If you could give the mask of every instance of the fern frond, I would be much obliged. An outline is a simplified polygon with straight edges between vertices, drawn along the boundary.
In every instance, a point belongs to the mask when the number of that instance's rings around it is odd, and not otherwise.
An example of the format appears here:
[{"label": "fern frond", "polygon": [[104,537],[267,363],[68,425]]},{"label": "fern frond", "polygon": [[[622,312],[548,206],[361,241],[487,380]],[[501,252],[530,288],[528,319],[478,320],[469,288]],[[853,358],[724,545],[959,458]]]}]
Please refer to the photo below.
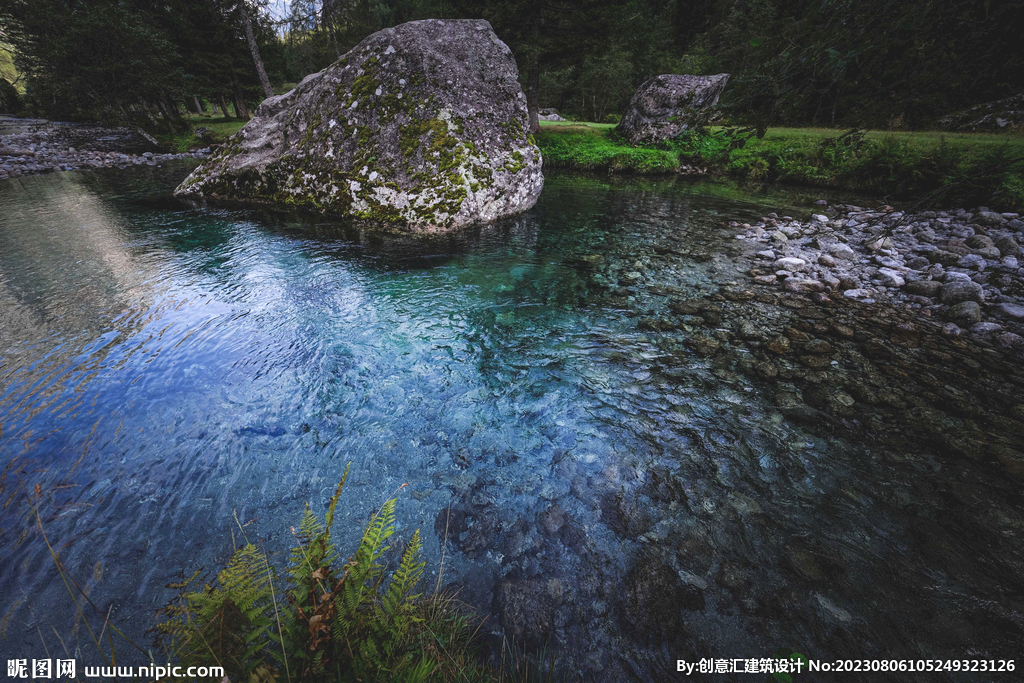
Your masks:
[{"label": "fern frond", "polygon": [[353,560],[349,563],[344,581],[336,599],[336,613],[334,629],[336,639],[344,641],[355,620],[359,610],[372,604],[377,595],[375,586],[384,569],[378,562],[380,558],[390,547],[383,544],[395,532],[394,519],[395,499],[390,499],[384,504],[379,512],[371,518]]},{"label": "fern frond", "polygon": [[399,611],[406,602],[416,599],[411,593],[422,577],[426,563],[422,559],[422,542],[418,528],[412,536],[404,552],[399,565],[393,576],[387,592],[383,598],[382,605],[385,616],[391,618],[397,617]]}]

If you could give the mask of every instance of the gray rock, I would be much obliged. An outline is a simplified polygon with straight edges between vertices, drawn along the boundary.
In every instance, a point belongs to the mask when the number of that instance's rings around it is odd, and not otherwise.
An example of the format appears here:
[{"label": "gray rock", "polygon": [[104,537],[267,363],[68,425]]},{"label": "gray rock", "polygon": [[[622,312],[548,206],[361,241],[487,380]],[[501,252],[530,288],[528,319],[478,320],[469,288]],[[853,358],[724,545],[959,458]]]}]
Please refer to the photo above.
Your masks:
[{"label": "gray rock", "polygon": [[857,253],[850,247],[843,243],[837,243],[829,246],[828,251],[835,259],[852,261],[857,259]]},{"label": "gray rock", "polygon": [[1001,317],[1019,321],[1024,321],[1024,305],[1011,303],[1000,303],[990,308],[990,312],[995,315]]},{"label": "gray rock", "polygon": [[899,272],[890,268],[880,268],[877,275],[882,284],[887,287],[903,287],[905,284],[905,280]]},{"label": "gray rock", "polygon": [[971,276],[967,273],[953,270],[949,270],[943,274],[946,282],[959,281],[967,281],[971,280]]},{"label": "gray rock", "polygon": [[707,120],[710,109],[715,106],[729,78],[729,74],[720,74],[712,76],[666,74],[649,79],[634,94],[618,129],[631,144],[648,143],[674,138],[684,131]]},{"label": "gray rock", "polygon": [[953,305],[969,301],[979,303],[984,300],[983,290],[982,286],[969,280],[962,280],[958,279],[945,282],[941,290],[941,300],[943,304]]},{"label": "gray rock", "polygon": [[828,254],[821,254],[817,260],[818,264],[828,267],[833,267],[836,265],[836,261],[834,257]]},{"label": "gray rock", "polygon": [[995,342],[998,347],[1009,350],[1013,350],[1024,349],[1024,340],[1021,336],[1011,332],[1004,332],[996,337]]},{"label": "gray rock", "polygon": [[410,22],[372,34],[331,66],[307,77],[291,92],[264,100],[254,118],[176,189],[176,196],[228,198],[267,203],[287,203],[329,213],[347,214],[393,228],[419,233],[439,233],[525,211],[534,205],[543,185],[540,152],[529,135],[526,104],[511,51],[482,20]]},{"label": "gray rock", "polygon": [[1009,236],[1005,236],[996,240],[994,245],[999,251],[1002,256],[1006,256],[1019,257],[1021,254],[1021,248],[1014,238]]},{"label": "gray rock", "polygon": [[796,293],[811,293],[824,291],[825,287],[823,283],[815,280],[799,280],[792,278],[787,278],[783,284],[785,290]]},{"label": "gray rock", "polygon": [[936,249],[925,254],[929,261],[936,265],[936,263],[947,267],[956,265],[960,258],[960,255],[943,249]]},{"label": "gray rock", "polygon": [[943,287],[942,283],[932,280],[918,280],[906,284],[903,290],[909,294],[930,297],[938,296],[939,292]]},{"label": "gray rock", "polygon": [[996,323],[986,322],[978,322],[971,326],[970,329],[971,333],[977,335],[986,335],[1001,331],[1003,326]]},{"label": "gray rock", "polygon": [[792,257],[784,257],[778,259],[773,263],[772,267],[777,270],[799,271],[805,268],[807,264],[803,259]]},{"label": "gray rock", "polygon": [[942,335],[949,337],[958,337],[962,335],[962,331],[960,327],[954,323],[948,322],[943,326],[942,331]]},{"label": "gray rock", "polygon": [[981,314],[980,305],[975,301],[963,301],[950,307],[946,318],[963,326],[970,326],[980,322]]},{"label": "gray rock", "polygon": [[974,217],[974,222],[980,225],[987,226],[997,226],[1004,222],[1005,220],[1001,214],[989,211],[979,211]]},{"label": "gray rock", "polygon": [[957,266],[962,268],[979,269],[983,269],[986,265],[986,261],[984,257],[977,254],[968,254],[958,259]]},{"label": "gray rock", "polygon": [[979,249],[994,246],[993,240],[986,235],[974,235],[969,237],[965,240],[965,244],[972,249]]}]

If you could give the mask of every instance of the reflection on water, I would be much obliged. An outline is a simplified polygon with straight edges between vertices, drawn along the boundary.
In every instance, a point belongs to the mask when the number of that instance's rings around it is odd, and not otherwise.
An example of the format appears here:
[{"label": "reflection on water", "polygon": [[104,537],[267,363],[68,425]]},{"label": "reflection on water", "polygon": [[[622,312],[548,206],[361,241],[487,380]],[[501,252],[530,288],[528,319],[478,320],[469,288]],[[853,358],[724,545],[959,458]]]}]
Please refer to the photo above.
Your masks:
[{"label": "reflection on water", "polygon": [[[321,510],[348,460],[353,462],[340,537],[351,546],[367,516],[401,484],[400,535],[423,527],[430,566],[437,568],[444,537],[449,544],[442,581],[491,616],[487,628],[533,647],[554,647],[566,669],[590,680],[675,680],[676,658],[765,657],[786,646],[818,658],[1017,657],[1022,631],[1020,532],[1024,529],[1018,488],[987,463],[945,457],[925,446],[913,453],[882,438],[859,444],[856,432],[810,427],[777,397],[801,395],[793,384],[766,384],[694,348],[687,326],[660,332],[648,321],[682,300],[713,301],[741,275],[727,220],[751,220],[759,209],[733,191],[669,182],[550,177],[539,205],[521,217],[432,243],[376,235],[327,221],[235,209],[189,207],[163,198],[188,169],[175,166],[120,174],[60,174],[0,183],[0,455],[3,465],[1,649],[11,657],[43,657],[42,643],[88,654],[91,647],[42,539],[34,514],[93,604],[140,644],[178,571],[219,565],[231,553],[233,515],[282,562],[304,503]],[[707,343],[730,344],[730,322],[703,310]],[[771,317],[775,303],[750,304],[743,315]]]}]

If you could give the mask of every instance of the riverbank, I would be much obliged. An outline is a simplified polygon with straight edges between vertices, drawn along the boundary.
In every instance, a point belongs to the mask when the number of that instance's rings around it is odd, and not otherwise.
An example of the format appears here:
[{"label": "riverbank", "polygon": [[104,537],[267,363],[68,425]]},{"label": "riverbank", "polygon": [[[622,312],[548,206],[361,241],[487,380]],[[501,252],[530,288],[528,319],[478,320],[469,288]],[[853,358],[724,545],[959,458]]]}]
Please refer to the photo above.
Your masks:
[{"label": "riverbank", "polygon": [[922,317],[943,323],[942,334],[953,337],[969,334],[975,341],[1024,357],[1024,270],[1020,265],[1024,223],[1016,213],[995,213],[984,207],[974,211],[904,213],[887,206],[874,210],[850,205],[828,206],[805,222],[771,214],[755,225],[734,225],[743,230],[736,238],[758,244],[757,261],[748,273],[756,285],[781,287],[787,292],[810,294],[823,301],[832,298],[854,299],[866,304],[903,302]]},{"label": "riverbank", "polygon": [[764,138],[749,138],[741,148],[729,149],[733,141],[722,128],[707,134],[696,133],[656,145],[630,146],[616,136],[614,126],[603,124],[546,124],[536,137],[547,168],[644,174],[724,175],[740,179],[840,189],[875,195],[890,201],[926,199],[930,209],[985,204],[997,210],[1020,211],[1024,206],[1024,137],[1009,135],[918,133],[781,128],[768,130]]},{"label": "riverbank", "polygon": [[129,166],[156,165],[174,159],[186,157],[202,158],[209,154],[209,148],[180,153],[162,153],[158,141],[138,129],[105,127],[53,122],[43,120],[0,118],[0,180],[44,173],[111,167],[125,168]]}]

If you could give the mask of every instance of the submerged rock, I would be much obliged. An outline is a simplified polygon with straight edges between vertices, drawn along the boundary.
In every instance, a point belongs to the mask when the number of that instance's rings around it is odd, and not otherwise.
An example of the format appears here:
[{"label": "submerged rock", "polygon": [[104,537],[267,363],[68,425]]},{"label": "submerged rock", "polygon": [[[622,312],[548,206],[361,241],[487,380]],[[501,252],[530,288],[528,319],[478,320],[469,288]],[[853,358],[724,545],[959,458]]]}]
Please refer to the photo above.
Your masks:
[{"label": "submerged rock", "polygon": [[717,102],[729,79],[729,73],[710,76],[702,76],[667,74],[658,76],[648,80],[636,91],[618,128],[632,144],[648,143],[673,138],[698,123]]},{"label": "submerged rock", "polygon": [[327,69],[306,77],[292,92],[264,100],[251,121],[177,188],[176,196],[225,198],[304,207],[324,212],[349,215],[420,234],[443,232],[525,211],[534,205],[543,185],[540,151],[527,131],[527,106],[512,53],[484,20],[410,22],[372,34]]}]

